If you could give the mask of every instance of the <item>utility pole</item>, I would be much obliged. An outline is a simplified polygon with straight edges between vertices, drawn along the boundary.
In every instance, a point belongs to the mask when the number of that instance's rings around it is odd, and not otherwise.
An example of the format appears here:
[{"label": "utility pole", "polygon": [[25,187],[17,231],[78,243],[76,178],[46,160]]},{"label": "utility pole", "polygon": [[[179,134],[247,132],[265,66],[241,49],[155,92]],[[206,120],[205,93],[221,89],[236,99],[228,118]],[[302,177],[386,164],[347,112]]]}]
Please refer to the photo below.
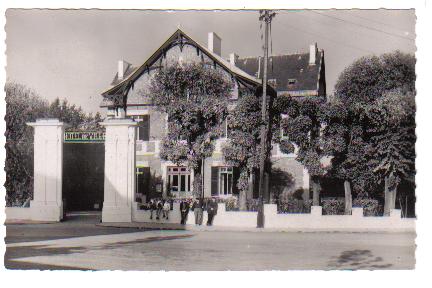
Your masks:
[{"label": "utility pole", "polygon": [[264,228],[264,205],[263,200],[265,185],[264,176],[266,159],[267,155],[266,151],[267,133],[267,80],[268,46],[268,39],[269,27],[273,17],[275,17],[276,13],[269,10],[260,10],[260,15],[259,20],[265,22],[264,53],[263,73],[263,77],[262,104],[262,109],[261,113],[262,118],[262,122],[260,134],[261,138],[260,148],[260,158],[259,191],[259,203],[257,221],[257,228]]}]

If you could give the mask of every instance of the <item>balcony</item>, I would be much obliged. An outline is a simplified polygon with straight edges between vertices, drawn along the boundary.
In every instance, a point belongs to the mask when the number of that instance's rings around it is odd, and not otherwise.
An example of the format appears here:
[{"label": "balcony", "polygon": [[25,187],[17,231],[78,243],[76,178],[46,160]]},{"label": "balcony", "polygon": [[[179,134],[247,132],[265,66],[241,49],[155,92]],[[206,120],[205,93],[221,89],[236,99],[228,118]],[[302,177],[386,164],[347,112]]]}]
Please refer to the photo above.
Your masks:
[{"label": "balcony", "polygon": [[136,155],[147,156],[152,156],[159,157],[160,145],[160,140],[155,140],[147,141],[137,140],[136,145]]}]

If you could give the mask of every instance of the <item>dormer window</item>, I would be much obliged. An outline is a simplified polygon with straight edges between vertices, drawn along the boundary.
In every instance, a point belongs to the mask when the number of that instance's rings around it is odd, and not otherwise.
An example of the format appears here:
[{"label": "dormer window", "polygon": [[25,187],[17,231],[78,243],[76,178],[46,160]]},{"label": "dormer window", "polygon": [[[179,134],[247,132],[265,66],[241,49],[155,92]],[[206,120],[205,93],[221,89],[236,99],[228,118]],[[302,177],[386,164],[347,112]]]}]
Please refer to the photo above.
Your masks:
[{"label": "dormer window", "polygon": [[295,80],[297,79],[288,79],[288,85],[289,87],[295,85],[297,81]]}]

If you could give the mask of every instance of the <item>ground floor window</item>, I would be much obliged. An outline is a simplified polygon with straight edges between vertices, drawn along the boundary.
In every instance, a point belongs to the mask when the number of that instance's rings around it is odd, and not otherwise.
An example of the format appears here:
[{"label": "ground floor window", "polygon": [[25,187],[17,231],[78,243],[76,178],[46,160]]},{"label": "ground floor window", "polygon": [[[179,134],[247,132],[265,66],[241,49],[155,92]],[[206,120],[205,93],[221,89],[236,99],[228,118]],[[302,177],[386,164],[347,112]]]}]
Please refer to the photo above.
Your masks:
[{"label": "ground floor window", "polygon": [[233,195],[234,179],[233,167],[222,166],[220,167],[212,167],[211,172],[211,194],[214,196],[224,196]]},{"label": "ground floor window", "polygon": [[190,192],[191,190],[191,174],[189,170],[185,167],[168,167],[168,188],[170,192]]},{"label": "ground floor window", "polygon": [[146,197],[150,197],[150,177],[151,179],[150,167],[136,167],[136,187],[135,185],[136,193],[136,198],[140,198],[140,201],[136,200],[136,201],[141,202],[145,202]]},{"label": "ground floor window", "polygon": [[218,175],[219,180],[218,191],[219,195],[231,195],[232,193],[233,179],[233,168],[231,167],[219,167],[219,177]]}]

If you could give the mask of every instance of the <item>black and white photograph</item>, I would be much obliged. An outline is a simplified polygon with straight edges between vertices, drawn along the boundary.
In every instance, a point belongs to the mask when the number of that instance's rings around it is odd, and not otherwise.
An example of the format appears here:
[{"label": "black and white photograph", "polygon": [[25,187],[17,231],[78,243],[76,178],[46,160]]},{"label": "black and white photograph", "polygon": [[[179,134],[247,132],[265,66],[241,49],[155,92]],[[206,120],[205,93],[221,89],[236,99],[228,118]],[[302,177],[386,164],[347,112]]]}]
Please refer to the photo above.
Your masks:
[{"label": "black and white photograph", "polygon": [[9,8],[5,10],[4,149],[4,187],[5,211],[4,266],[5,270],[154,271],[301,271],[416,270],[417,205],[421,196],[417,186],[417,119],[417,12],[416,8],[374,9],[268,9],[231,9],[190,10],[168,9],[51,9]]}]

